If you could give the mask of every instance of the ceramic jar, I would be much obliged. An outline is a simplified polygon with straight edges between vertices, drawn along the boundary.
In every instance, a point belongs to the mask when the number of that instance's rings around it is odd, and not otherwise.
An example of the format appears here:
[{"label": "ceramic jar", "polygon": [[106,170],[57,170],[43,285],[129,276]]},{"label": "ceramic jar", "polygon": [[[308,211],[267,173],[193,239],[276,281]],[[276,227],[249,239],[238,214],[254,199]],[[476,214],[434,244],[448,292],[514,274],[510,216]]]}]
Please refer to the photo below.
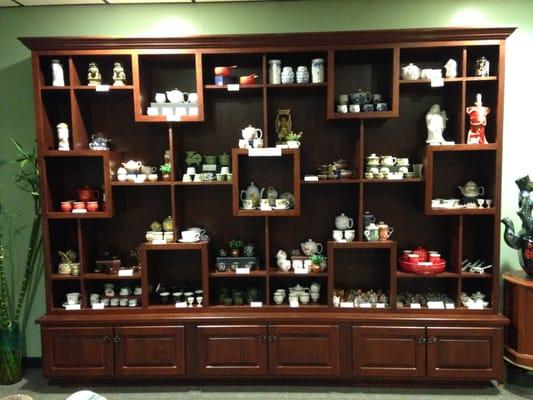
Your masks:
[{"label": "ceramic jar", "polygon": [[299,83],[308,83],[309,81],[309,72],[306,66],[299,66],[297,67],[296,76],[296,82]]},{"label": "ceramic jar", "polygon": [[52,86],[63,86],[65,85],[64,78],[64,73],[62,65],[58,59],[53,59],[52,62]]},{"label": "ceramic jar", "polygon": [[281,82],[281,60],[275,59],[271,59],[273,60],[269,60],[269,72],[268,70],[269,82],[271,84],[280,84]]},{"label": "ceramic jar", "polygon": [[312,60],[311,70],[312,78],[312,83],[322,83],[324,82],[325,74],[324,63],[324,59],[320,58],[317,58]]},{"label": "ceramic jar", "polygon": [[282,70],[281,75],[281,83],[284,84],[289,84],[294,83],[295,78],[293,69],[289,66],[285,66]]}]

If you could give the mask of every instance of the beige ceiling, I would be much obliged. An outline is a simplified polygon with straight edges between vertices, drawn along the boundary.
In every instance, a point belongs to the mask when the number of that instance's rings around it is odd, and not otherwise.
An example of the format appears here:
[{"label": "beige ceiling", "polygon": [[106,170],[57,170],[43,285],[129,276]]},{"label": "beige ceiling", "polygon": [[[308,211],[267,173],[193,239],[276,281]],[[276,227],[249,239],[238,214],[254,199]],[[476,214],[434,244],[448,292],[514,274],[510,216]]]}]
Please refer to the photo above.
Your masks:
[{"label": "beige ceiling", "polygon": [[192,3],[225,2],[237,2],[260,1],[269,1],[267,0],[0,0],[0,7],[31,6],[63,5],[77,5],[98,4],[102,5],[111,4],[144,4],[167,3]]}]

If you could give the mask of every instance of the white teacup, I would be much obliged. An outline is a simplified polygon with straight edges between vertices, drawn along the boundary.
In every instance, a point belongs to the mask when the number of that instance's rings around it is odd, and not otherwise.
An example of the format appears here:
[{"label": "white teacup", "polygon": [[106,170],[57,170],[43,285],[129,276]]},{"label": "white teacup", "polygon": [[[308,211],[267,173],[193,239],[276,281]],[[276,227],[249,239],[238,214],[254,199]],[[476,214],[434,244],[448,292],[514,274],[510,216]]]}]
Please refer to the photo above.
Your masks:
[{"label": "white teacup", "polygon": [[398,158],[397,161],[397,165],[402,165],[404,166],[409,165],[409,158]]},{"label": "white teacup", "polygon": [[292,141],[287,141],[288,148],[293,149],[299,148],[301,144],[301,142],[296,140]]},{"label": "white teacup", "polygon": [[300,303],[304,304],[304,305],[309,303],[310,299],[310,293],[308,292],[301,292],[299,296],[299,299]]},{"label": "white teacup", "polygon": [[244,199],[246,200],[242,200],[243,208],[246,209],[253,209],[253,200],[249,199]]},{"label": "white teacup", "polygon": [[343,240],[343,231],[341,230],[333,230],[333,235],[332,233],[333,238],[335,241],[339,241]]},{"label": "white teacup", "polygon": [[264,142],[262,138],[257,138],[253,140],[253,147],[256,148],[263,148],[264,146]]},{"label": "white teacup", "polygon": [[143,295],[142,294],[142,287],[138,286],[140,287],[135,287],[134,290],[133,294],[137,296]]},{"label": "white teacup", "polygon": [[134,298],[133,299],[129,299],[128,302],[128,306],[131,307],[136,307],[138,303],[138,300]]},{"label": "white teacup", "polygon": [[197,103],[198,99],[198,97],[197,93],[193,92],[189,93],[187,98],[188,102],[193,103]]},{"label": "white teacup", "polygon": [[158,175],[155,173],[153,173],[148,175],[148,179],[150,182],[154,182],[158,180]]},{"label": "white teacup", "polygon": [[194,242],[199,240],[200,238],[200,233],[194,231],[184,230],[186,231],[181,231],[181,236],[183,241],[190,242]]},{"label": "white teacup", "polygon": [[206,230],[199,227],[191,227],[186,230],[191,231],[199,233],[200,235],[201,236],[206,234]]},{"label": "white teacup", "polygon": [[145,174],[137,174],[137,175],[135,179],[135,183],[142,183],[146,181],[147,177],[147,175]]},{"label": "white teacup", "polygon": [[159,114],[158,108],[156,107],[148,107],[147,110],[147,115],[150,116],[155,116]]},{"label": "white teacup", "polygon": [[128,306],[128,302],[129,302],[128,298],[122,298],[119,300],[119,304],[121,307],[125,307]]},{"label": "white teacup", "polygon": [[136,174],[127,174],[127,180],[130,182],[134,182],[136,179]]},{"label": "white teacup", "polygon": [[291,261],[289,260],[279,260],[278,263],[279,268],[284,272],[286,272],[290,270],[291,266]]},{"label": "white teacup", "polygon": [[230,168],[228,166],[224,166],[222,167],[221,168],[220,173],[226,175],[230,173]]},{"label": "white teacup", "polygon": [[67,304],[70,305],[74,305],[79,304],[80,297],[80,293],[78,292],[72,292],[66,294]]},{"label": "white teacup", "polygon": [[303,267],[303,260],[293,260],[292,263],[294,269],[302,269]]},{"label": "white teacup", "polygon": [[195,167],[188,167],[186,171],[186,174],[189,175],[194,175],[196,174],[196,170]]},{"label": "white teacup", "polygon": [[280,259],[285,259],[287,258],[287,254],[284,250],[280,249],[276,254],[276,258],[279,260]]},{"label": "white teacup", "polygon": [[166,101],[166,94],[164,93],[156,93],[155,97],[155,101],[158,103],[165,103]]},{"label": "white teacup", "polygon": [[239,139],[238,145],[240,149],[244,148],[248,148],[249,146],[249,141],[245,139]]},{"label": "white teacup", "polygon": [[337,112],[340,113],[347,113],[348,111],[348,106],[345,104],[341,104],[337,105]]},{"label": "white teacup", "polygon": [[347,230],[344,232],[344,236],[347,241],[353,241],[355,238],[355,230]]},{"label": "white teacup", "polygon": [[312,301],[316,303],[319,299],[320,297],[320,293],[318,292],[311,292],[310,295]]},{"label": "white teacup", "polygon": [[289,204],[288,200],[286,199],[275,199],[275,202],[276,208],[281,209],[287,209]]},{"label": "white teacup", "polygon": [[349,106],[349,111],[352,113],[360,112],[360,105],[358,104],[352,104],[350,105]]},{"label": "white teacup", "polygon": [[188,174],[183,174],[182,181],[185,182],[191,182],[192,180],[190,175]]},{"label": "white teacup", "polygon": [[270,209],[270,199],[260,199],[260,208],[263,209]]},{"label": "white teacup", "polygon": [[115,307],[119,305],[119,299],[117,298],[113,298],[111,299],[110,300],[110,306]]}]

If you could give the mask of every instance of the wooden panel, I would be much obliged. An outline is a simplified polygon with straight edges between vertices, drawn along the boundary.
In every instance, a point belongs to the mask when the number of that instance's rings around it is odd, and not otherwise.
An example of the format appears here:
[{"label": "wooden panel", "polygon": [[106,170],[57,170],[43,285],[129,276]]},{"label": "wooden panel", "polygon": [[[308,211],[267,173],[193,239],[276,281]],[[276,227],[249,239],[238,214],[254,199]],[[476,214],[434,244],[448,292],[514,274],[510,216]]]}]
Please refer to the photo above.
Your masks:
[{"label": "wooden panel", "polygon": [[500,328],[459,328],[444,328],[436,327],[427,329],[427,374],[431,377],[480,378],[498,378],[503,364],[502,351],[502,336]]},{"label": "wooden panel", "polygon": [[356,326],[352,328],[353,342],[352,356],[353,360],[353,375],[358,376],[403,377],[420,377],[425,375],[425,346],[422,341],[425,336],[425,327],[379,326]]},{"label": "wooden panel", "polygon": [[269,359],[270,373],[277,375],[319,376],[326,375],[330,376],[339,374],[339,327],[334,325],[321,326],[317,325],[275,325],[269,327]]},{"label": "wooden panel", "polygon": [[145,327],[133,326],[116,328],[115,332],[119,339],[115,346],[115,371],[118,376],[179,376],[185,374],[185,359],[184,326],[153,326]]},{"label": "wooden panel", "polygon": [[78,327],[67,328],[51,327],[42,329],[43,353],[43,372],[46,377],[80,377],[84,376],[97,377],[107,377],[113,375],[113,350],[111,338],[114,330],[110,327]]},{"label": "wooden panel", "polygon": [[198,360],[199,375],[267,375],[267,356],[266,325],[252,325],[250,326],[198,326]]}]

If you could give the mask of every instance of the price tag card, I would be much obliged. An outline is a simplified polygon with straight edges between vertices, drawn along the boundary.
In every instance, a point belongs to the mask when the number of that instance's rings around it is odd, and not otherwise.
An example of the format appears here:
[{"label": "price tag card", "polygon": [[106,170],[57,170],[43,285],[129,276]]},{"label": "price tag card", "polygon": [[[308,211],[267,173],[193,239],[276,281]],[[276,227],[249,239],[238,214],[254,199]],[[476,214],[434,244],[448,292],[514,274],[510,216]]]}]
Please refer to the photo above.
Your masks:
[{"label": "price tag card", "polygon": [[309,272],[307,268],[296,268],[298,269],[294,269],[294,273],[297,274],[308,274],[308,272]]},{"label": "price tag card", "polygon": [[385,308],[385,303],[376,303],[376,308]]},{"label": "price tag card", "polygon": [[474,302],[468,302],[467,304],[467,308],[473,310],[483,310],[484,308],[482,303]]},{"label": "price tag card", "polygon": [[319,180],[318,176],[314,175],[307,175],[305,176],[304,177],[304,181],[310,182],[311,181],[319,181]]},{"label": "price tag card", "polygon": [[444,302],[440,301],[428,301],[427,305],[429,309],[445,309]]},{"label": "price tag card", "polygon": [[282,155],[282,149],[277,147],[268,147],[266,148],[249,148],[248,151],[248,156],[251,157],[266,157],[264,156],[270,157],[274,156],[279,157]]},{"label": "price tag card", "polygon": [[455,309],[455,304],[453,303],[446,303],[445,306],[446,309]]},{"label": "price tag card", "polygon": [[340,308],[354,308],[354,303],[352,302],[341,302],[340,304]]},{"label": "price tag card", "polygon": [[66,310],[81,310],[81,304],[71,304],[73,305],[66,304],[65,307]]},{"label": "price tag card", "polygon": [[244,268],[238,267],[240,268],[236,268],[236,274],[250,274],[250,270],[249,266],[248,268],[242,267]]},{"label": "price tag card", "polygon": [[151,244],[166,244],[167,242],[166,240],[160,239],[154,239],[156,240],[152,240]]},{"label": "price tag card", "polygon": [[122,269],[118,271],[118,276],[130,277],[133,276],[133,269]]},{"label": "price tag card", "polygon": [[85,209],[74,209],[73,208],[72,213],[85,213],[88,211]]},{"label": "price tag card", "polygon": [[250,304],[251,307],[259,308],[263,306],[263,303],[260,301],[252,301]]},{"label": "price tag card", "polygon": [[166,118],[167,122],[168,121],[180,122],[181,120],[181,115],[167,115]]},{"label": "price tag card", "polygon": [[93,303],[92,305],[92,309],[95,310],[103,310],[104,308],[104,303]]},{"label": "price tag card", "polygon": [[240,85],[238,84],[228,84],[227,86],[227,90],[230,91],[239,91],[240,89]]},{"label": "price tag card", "polygon": [[297,308],[299,307],[299,303],[298,299],[294,299],[296,300],[291,300],[290,299],[289,304],[291,308]]},{"label": "price tag card", "polygon": [[95,91],[100,92],[108,92],[110,90],[110,86],[108,85],[96,85],[95,87]]},{"label": "price tag card", "polygon": [[444,79],[441,77],[437,78],[437,77],[431,79],[430,84],[431,87],[443,87],[444,85]]},{"label": "price tag card", "polygon": [[418,303],[412,303],[411,305],[410,303],[410,308],[413,309],[421,309],[421,305]]},{"label": "price tag card", "polygon": [[176,308],[185,308],[187,307],[187,303],[185,302],[176,302],[175,305]]},{"label": "price tag card", "polygon": [[360,308],[370,308],[372,307],[371,303],[360,303]]}]

